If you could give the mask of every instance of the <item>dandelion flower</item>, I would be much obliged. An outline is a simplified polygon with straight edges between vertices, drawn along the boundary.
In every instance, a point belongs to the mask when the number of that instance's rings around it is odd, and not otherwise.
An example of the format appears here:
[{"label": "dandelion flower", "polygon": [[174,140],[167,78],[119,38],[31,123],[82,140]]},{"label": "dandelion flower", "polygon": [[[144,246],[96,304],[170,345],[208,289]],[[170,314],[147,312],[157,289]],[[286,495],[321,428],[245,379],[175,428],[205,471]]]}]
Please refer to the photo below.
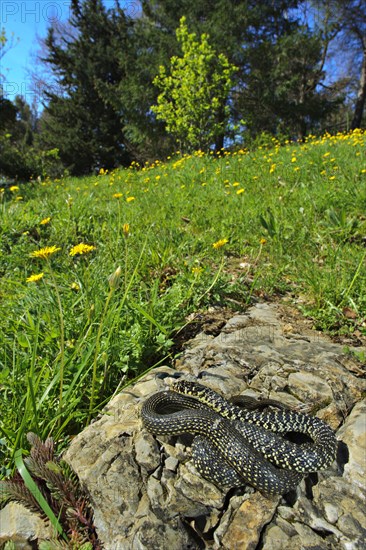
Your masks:
[{"label": "dandelion flower", "polygon": [[260,240],[260,244],[263,245],[267,243],[265,242],[267,242],[265,238],[261,238]]},{"label": "dandelion flower", "polygon": [[113,196],[113,198],[117,198],[118,200],[118,198],[122,197],[123,194],[121,193],[114,193]]},{"label": "dandelion flower", "polygon": [[15,185],[12,186],[8,189],[12,192],[15,192],[19,190],[19,187]]},{"label": "dandelion flower", "polygon": [[43,277],[44,275],[43,271],[42,273],[36,274],[34,274],[28,277],[26,280],[27,283],[36,282],[40,281]]},{"label": "dandelion flower", "polygon": [[135,201],[135,197],[131,196],[129,197],[127,197],[126,200],[128,203],[133,201],[134,199]]},{"label": "dandelion flower", "polygon": [[129,223],[124,223],[122,227],[122,229],[124,236],[128,236],[130,228],[130,227]]},{"label": "dandelion flower", "polygon": [[45,225],[49,223],[51,219],[51,217],[46,217],[48,218],[45,218],[40,221],[40,225]]},{"label": "dandelion flower", "polygon": [[244,194],[244,188],[241,188],[237,190],[236,193],[238,195],[242,194],[243,192]]},{"label": "dandelion flower", "polygon": [[121,266],[118,266],[116,270],[114,272],[108,279],[109,285],[111,289],[116,289],[119,285],[122,273],[122,269]]},{"label": "dandelion flower", "polygon": [[222,247],[227,243],[228,243],[228,239],[224,238],[223,238],[212,244],[213,248],[218,249]]},{"label": "dandelion flower", "polygon": [[197,276],[201,274],[203,270],[203,268],[201,267],[196,267],[198,266],[194,267],[193,267],[191,271],[192,271],[193,274]]},{"label": "dandelion flower", "polygon": [[70,256],[81,255],[87,254],[92,251],[96,248],[95,246],[82,243],[79,244],[74,246],[73,246],[69,254]]},{"label": "dandelion flower", "polygon": [[46,259],[53,254],[58,251],[62,248],[54,246],[48,247],[43,248],[32,252],[29,256],[39,258],[43,259]]}]

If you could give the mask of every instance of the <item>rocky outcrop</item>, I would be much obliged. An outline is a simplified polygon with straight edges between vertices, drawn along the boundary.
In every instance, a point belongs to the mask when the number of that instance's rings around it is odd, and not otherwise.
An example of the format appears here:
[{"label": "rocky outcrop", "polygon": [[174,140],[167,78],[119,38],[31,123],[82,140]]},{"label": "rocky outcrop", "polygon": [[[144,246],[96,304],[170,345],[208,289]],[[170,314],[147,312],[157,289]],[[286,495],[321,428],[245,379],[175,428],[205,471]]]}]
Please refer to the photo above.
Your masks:
[{"label": "rocky outcrop", "polygon": [[[175,368],[163,367],[156,369],[112,399],[102,416],[76,437],[65,456],[89,491],[95,511],[95,525],[106,550],[183,549],[266,549],[364,549],[366,508],[366,412],[364,368],[338,345],[315,333],[300,334],[283,324],[274,305],[259,304],[244,314],[231,318],[216,337],[202,333],[188,343]],[[170,438],[153,436],[143,428],[139,414],[142,402],[152,393],[167,388],[171,381],[183,376],[188,379],[195,379],[229,397],[240,394],[276,399],[292,407],[299,407],[323,419],[336,431],[339,442],[338,460],[328,470],[307,476],[293,493],[282,497],[267,497],[249,486],[224,492],[200,476],[190,460],[190,438],[186,436]]]}]

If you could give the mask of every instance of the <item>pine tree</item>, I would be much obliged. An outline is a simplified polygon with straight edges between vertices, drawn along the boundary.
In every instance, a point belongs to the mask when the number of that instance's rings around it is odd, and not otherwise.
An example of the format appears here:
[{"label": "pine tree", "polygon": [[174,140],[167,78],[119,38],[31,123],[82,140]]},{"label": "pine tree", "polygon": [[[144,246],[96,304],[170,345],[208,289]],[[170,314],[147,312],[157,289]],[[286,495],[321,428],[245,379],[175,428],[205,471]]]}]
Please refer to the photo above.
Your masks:
[{"label": "pine tree", "polygon": [[[72,15],[70,19],[71,32],[69,36],[59,36],[55,28],[50,27],[45,43],[47,55],[42,59],[51,69],[56,80],[57,94],[54,87],[45,91],[49,101],[45,109],[41,124],[43,144],[52,147],[58,147],[63,163],[75,174],[83,174],[102,167],[111,168],[121,164],[129,164],[131,157],[123,130],[125,114],[118,98],[118,87],[128,73],[129,21],[117,3],[115,8],[107,10],[101,0],[72,0],[71,7]],[[125,64],[120,63],[119,52],[125,57]]]}]

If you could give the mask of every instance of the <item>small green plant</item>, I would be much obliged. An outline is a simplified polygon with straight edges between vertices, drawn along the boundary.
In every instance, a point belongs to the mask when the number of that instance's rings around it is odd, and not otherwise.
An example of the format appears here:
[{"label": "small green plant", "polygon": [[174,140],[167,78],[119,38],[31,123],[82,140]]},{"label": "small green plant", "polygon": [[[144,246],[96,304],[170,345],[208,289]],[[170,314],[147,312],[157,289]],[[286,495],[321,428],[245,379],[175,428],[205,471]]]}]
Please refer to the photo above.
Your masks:
[{"label": "small green plant", "polygon": [[44,549],[100,550],[101,546],[93,522],[93,512],[89,502],[88,494],[82,489],[76,475],[66,462],[55,457],[53,440],[49,438],[43,443],[34,433],[29,433],[27,437],[31,445],[30,456],[23,460],[22,453],[18,452],[16,458],[17,472],[11,479],[0,481],[0,506],[4,506],[10,501],[19,502],[31,511],[39,515],[47,524],[51,525],[55,533],[55,539],[51,541],[42,541],[39,547]]},{"label": "small green plant", "polygon": [[363,350],[359,350],[346,346],[343,348],[343,352],[354,358],[358,361],[363,365],[365,365],[366,363],[366,352]]},{"label": "small green plant", "polygon": [[266,230],[271,238],[273,238],[277,235],[278,231],[278,225],[276,221],[275,217],[271,209],[269,207],[267,210],[267,216],[260,215],[259,218],[261,224]]},{"label": "small green plant", "polygon": [[341,239],[346,239],[355,233],[360,224],[359,220],[354,216],[349,216],[345,208],[335,209],[337,208],[330,208],[326,210],[326,222],[332,234],[336,236]]}]

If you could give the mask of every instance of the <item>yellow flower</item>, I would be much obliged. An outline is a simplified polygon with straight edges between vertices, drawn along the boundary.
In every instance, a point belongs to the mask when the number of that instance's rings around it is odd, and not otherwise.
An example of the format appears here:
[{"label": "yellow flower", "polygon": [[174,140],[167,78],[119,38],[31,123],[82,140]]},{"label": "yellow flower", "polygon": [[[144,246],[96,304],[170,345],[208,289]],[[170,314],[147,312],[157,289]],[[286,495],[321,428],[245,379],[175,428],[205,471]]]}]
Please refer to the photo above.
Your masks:
[{"label": "yellow flower", "polygon": [[49,223],[51,219],[51,217],[46,217],[48,218],[45,218],[40,221],[40,225],[45,225]]},{"label": "yellow flower", "polygon": [[114,193],[113,196],[113,198],[117,198],[118,200],[118,198],[122,197],[123,194],[121,193]]},{"label": "yellow flower", "polygon": [[53,254],[58,251],[62,248],[54,246],[48,247],[43,248],[32,252],[29,256],[39,258],[43,259],[46,259]]},{"label": "yellow flower", "polygon": [[267,242],[265,238],[261,238],[260,240],[260,244],[263,245],[267,243],[265,242]]},{"label": "yellow flower", "polygon": [[83,255],[95,250],[95,246],[82,243],[79,244],[74,246],[70,251],[69,255],[72,256],[79,255]]},{"label": "yellow flower", "polygon": [[15,192],[19,190],[19,187],[15,185],[12,186],[8,189],[12,192]]},{"label": "yellow flower", "polygon": [[23,196],[17,195],[19,196],[16,196],[15,200],[18,201],[22,201],[23,200]]},{"label": "yellow flower", "polygon": [[74,282],[72,284],[71,282],[70,288],[75,291],[78,292],[80,289],[80,285],[78,283]]},{"label": "yellow flower", "polygon": [[129,197],[127,197],[126,200],[128,203],[133,201],[134,199],[135,201],[135,197],[131,196]]},{"label": "yellow flower", "polygon": [[128,236],[130,227],[129,223],[124,223],[122,227],[123,234],[126,236]]},{"label": "yellow flower", "polygon": [[31,282],[37,282],[43,278],[44,274],[43,271],[42,273],[36,274],[34,274],[30,276],[26,279],[26,282],[30,283]]},{"label": "yellow flower", "polygon": [[236,187],[240,185],[240,183],[239,182],[235,182],[232,184],[234,188],[235,187]]},{"label": "yellow flower", "polygon": [[201,267],[193,267],[192,270],[191,270],[193,274],[197,276],[201,274],[203,270],[203,268]]},{"label": "yellow flower", "polygon": [[237,190],[236,193],[238,195],[242,194],[243,192],[244,194],[244,188],[241,188]]},{"label": "yellow flower", "polygon": [[216,249],[218,249],[225,245],[227,242],[228,244],[228,239],[224,238],[216,242],[211,245]]}]

